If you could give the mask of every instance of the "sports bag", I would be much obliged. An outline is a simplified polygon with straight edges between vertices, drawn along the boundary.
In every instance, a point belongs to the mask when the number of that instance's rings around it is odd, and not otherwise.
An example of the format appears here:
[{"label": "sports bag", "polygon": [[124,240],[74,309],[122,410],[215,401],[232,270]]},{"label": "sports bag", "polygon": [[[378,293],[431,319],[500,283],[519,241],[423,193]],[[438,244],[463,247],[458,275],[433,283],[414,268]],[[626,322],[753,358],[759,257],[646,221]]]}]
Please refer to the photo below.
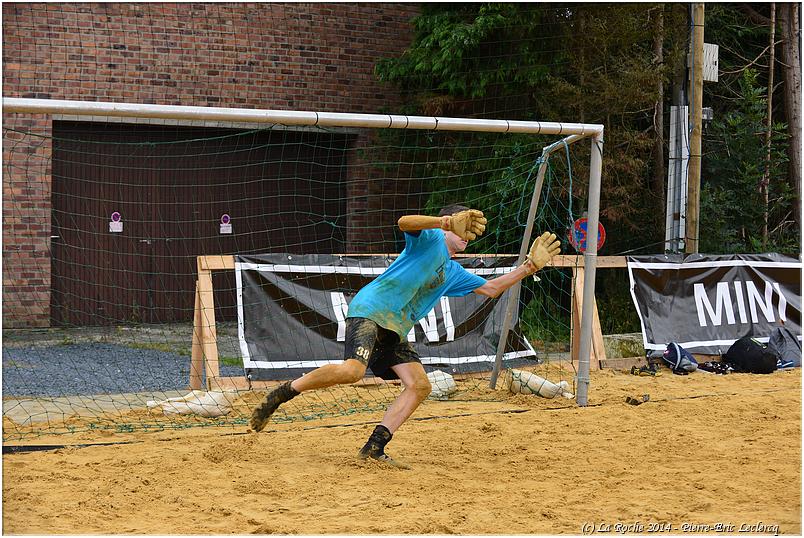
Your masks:
[{"label": "sports bag", "polygon": [[776,353],[779,358],[777,365],[779,369],[793,367],[800,367],[802,351],[800,342],[794,333],[786,327],[778,327],[770,334],[768,345],[769,350]]},{"label": "sports bag", "polygon": [[680,375],[685,375],[698,369],[698,364],[693,355],[675,342],[672,342],[667,345],[662,357],[664,361],[675,374]]},{"label": "sports bag", "polygon": [[774,372],[777,368],[777,362],[779,358],[775,352],[760,342],[748,336],[744,336],[736,341],[728,350],[722,358],[729,363],[739,372],[765,374]]}]

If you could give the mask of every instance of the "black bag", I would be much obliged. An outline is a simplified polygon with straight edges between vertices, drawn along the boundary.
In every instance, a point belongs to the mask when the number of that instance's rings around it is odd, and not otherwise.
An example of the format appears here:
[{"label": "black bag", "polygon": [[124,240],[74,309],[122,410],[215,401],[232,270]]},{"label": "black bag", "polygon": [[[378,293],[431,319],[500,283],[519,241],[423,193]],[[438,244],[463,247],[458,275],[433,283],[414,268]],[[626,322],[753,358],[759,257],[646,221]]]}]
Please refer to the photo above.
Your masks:
[{"label": "black bag", "polygon": [[724,360],[732,365],[736,371],[750,373],[765,374],[774,372],[777,368],[778,357],[776,353],[760,342],[748,336],[744,336],[738,340],[731,346],[723,357]]}]

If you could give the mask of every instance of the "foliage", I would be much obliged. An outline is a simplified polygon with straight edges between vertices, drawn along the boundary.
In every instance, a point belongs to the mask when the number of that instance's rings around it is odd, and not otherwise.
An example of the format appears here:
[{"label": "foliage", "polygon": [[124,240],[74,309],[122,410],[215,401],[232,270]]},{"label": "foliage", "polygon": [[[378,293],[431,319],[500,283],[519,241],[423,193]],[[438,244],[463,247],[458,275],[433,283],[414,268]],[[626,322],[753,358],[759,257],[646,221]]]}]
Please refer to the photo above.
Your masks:
[{"label": "foliage", "polygon": [[701,208],[701,237],[701,251],[716,253],[743,253],[773,250],[794,253],[798,246],[792,242],[790,212],[792,208],[792,194],[786,181],[786,154],[784,150],[785,124],[773,124],[770,166],[769,216],[770,244],[763,244],[762,235],[763,215],[765,204],[760,189],[766,165],[765,126],[767,104],[766,89],[758,85],[756,70],[745,69],[739,82],[740,99],[721,117],[715,119],[708,134],[706,147],[710,148],[705,163],[705,179],[702,183]]},{"label": "foliage", "polygon": [[[414,22],[416,34],[413,43],[401,57],[382,60],[375,68],[379,78],[407,91],[417,114],[466,115],[605,124],[605,142],[601,220],[608,230],[608,249],[627,250],[663,239],[663,195],[650,189],[650,151],[654,142],[653,111],[658,94],[657,80],[666,80],[682,56],[676,51],[683,43],[682,11],[655,4],[425,4]],[[485,210],[491,224],[486,236],[469,247],[475,252],[517,252],[524,227],[540,148],[553,140],[546,137],[481,135],[473,138],[452,134],[432,133],[427,145],[403,133],[391,135],[417,157],[403,161],[425,163],[413,175],[425,178],[430,195],[425,208],[431,215],[447,202],[463,201]],[[581,215],[586,204],[589,144],[574,146],[571,175],[561,155],[554,155],[535,229],[551,229],[563,239],[573,219]],[[653,55],[653,20],[662,11],[665,16],[669,49],[665,65],[655,62]],[[528,313],[549,299],[524,295],[523,327],[540,327],[536,338],[559,329],[535,324]],[[608,304],[608,290],[599,292],[600,304]],[[569,284],[557,283],[566,293]],[[443,148],[451,148],[446,158]],[[436,152],[439,162],[432,164]]]},{"label": "foliage", "polygon": [[[410,107],[406,112],[435,115],[598,123],[605,125],[601,219],[608,233],[604,254],[662,251],[664,239],[664,185],[653,182],[654,168],[665,164],[653,162],[652,150],[657,141],[654,116],[659,99],[659,82],[665,84],[664,101],[657,106],[666,116],[673,94],[669,82],[684,81],[686,48],[691,29],[686,4],[462,3],[458,4],[425,4],[414,22],[415,40],[401,57],[382,59],[376,66],[377,77],[406,91]],[[768,40],[768,29],[749,24],[737,5],[707,4],[707,40],[721,45],[722,82],[705,87],[705,105],[714,108],[716,120],[704,142],[701,251],[756,251],[761,208],[756,187],[764,169],[762,76],[742,77],[745,66],[760,56]],[[533,137],[505,137],[486,149],[455,134],[436,133],[431,135],[432,146],[416,141],[415,153],[438,151],[439,164],[413,165],[412,175],[422,177],[430,195],[425,207],[433,213],[445,202],[469,201],[489,214],[491,225],[486,237],[474,245],[475,252],[502,252],[518,246],[540,141]],[[542,211],[540,225],[556,230],[560,236],[569,221],[584,209],[590,145],[573,148],[573,185],[566,170],[558,170],[552,193],[564,207]],[[771,180],[771,250],[792,251],[798,247],[785,241],[791,194],[780,177],[784,162],[783,124],[774,125]],[[627,284],[618,278],[597,289],[601,311],[615,312],[612,330],[638,330],[636,316],[617,316],[627,301]],[[663,63],[653,56],[659,16],[663,19]],[[395,133],[404,147],[411,135]]]},{"label": "foliage", "polygon": [[626,269],[605,269],[596,272],[596,293],[601,327],[603,334],[618,334],[640,332],[641,328],[639,318],[633,304],[630,292],[630,285]]},{"label": "foliage", "polygon": [[[497,91],[510,93],[517,86],[539,84],[547,74],[545,67],[545,50],[533,48],[530,43],[542,37],[535,33],[543,26],[544,11],[524,8],[515,4],[494,4],[454,4],[447,7],[439,4],[423,4],[421,15],[414,20],[416,36],[414,45],[399,58],[380,60],[377,70],[380,79],[397,84],[402,88],[443,92],[448,95],[472,98],[481,98]],[[522,41],[522,47],[515,50],[509,48],[512,41]]]},{"label": "foliage", "polygon": [[[743,77],[744,69],[755,61],[754,66],[757,84],[767,87],[767,70],[768,58],[766,54],[769,38],[769,27],[756,25],[745,13],[733,5],[723,4],[708,4],[706,11],[706,41],[718,45],[719,51],[718,55],[719,73],[718,82],[704,84],[705,106],[712,106],[715,119],[726,114],[742,96],[740,83]],[[778,102],[781,103],[781,94],[777,94]],[[761,66],[762,72],[756,71]]]},{"label": "foliage", "polygon": [[[650,190],[650,150],[654,141],[653,112],[657,94],[657,79],[667,79],[681,57],[677,52],[684,31],[680,10],[653,4],[426,4],[414,22],[416,33],[412,45],[401,57],[384,59],[375,67],[378,77],[408,91],[420,114],[474,115],[570,122],[603,123],[606,129],[601,217],[613,240],[609,247],[627,250],[662,239],[663,193]],[[509,196],[527,176],[528,166],[518,162],[522,140],[499,143],[494,150],[499,161],[510,160],[509,172],[522,175],[496,193],[477,192],[479,198],[489,203],[483,209],[504,206]],[[654,31],[651,21],[660,12],[665,12],[667,40],[672,51],[666,55],[670,60],[663,65],[655,63],[652,52]],[[583,203],[588,171],[588,148],[577,148],[575,194]],[[456,163],[467,157],[456,143]],[[481,174],[476,176],[479,185],[488,178]]]},{"label": "foliage", "polygon": [[[705,106],[712,106],[714,121],[705,134],[701,194],[701,251],[716,253],[753,252],[773,251],[796,255],[800,249],[792,213],[793,194],[786,171],[788,142],[783,117],[783,96],[777,53],[772,118],[772,144],[769,188],[768,243],[763,242],[762,226],[765,203],[760,191],[766,161],[765,133],[767,129],[768,60],[769,27],[752,21],[745,11],[745,7],[726,4],[707,4],[707,41],[719,44],[719,82],[704,84]],[[770,4],[750,4],[751,8],[768,17]]]},{"label": "foliage", "polygon": [[[471,244],[467,252],[484,253],[514,253],[518,252],[529,209],[529,202],[544,140],[530,136],[518,135],[503,137],[496,135],[473,136],[474,145],[455,144],[452,154],[454,159],[440,165],[443,169],[437,171],[436,179],[430,183],[432,191],[424,210],[434,215],[442,206],[458,201],[482,209],[490,222],[484,238]],[[463,187],[455,192],[456,178],[461,178],[457,183]],[[542,227],[548,223],[540,218]]]},{"label": "foliage", "polygon": [[569,325],[567,321],[570,317],[571,305],[569,304],[570,294],[554,294],[555,289],[569,289],[572,283],[570,274],[568,270],[551,270],[540,273],[541,282],[536,282],[531,279],[524,280],[522,284],[521,299],[526,305],[521,314],[520,326],[526,338],[533,343],[552,344],[559,342],[569,342],[571,337]]}]

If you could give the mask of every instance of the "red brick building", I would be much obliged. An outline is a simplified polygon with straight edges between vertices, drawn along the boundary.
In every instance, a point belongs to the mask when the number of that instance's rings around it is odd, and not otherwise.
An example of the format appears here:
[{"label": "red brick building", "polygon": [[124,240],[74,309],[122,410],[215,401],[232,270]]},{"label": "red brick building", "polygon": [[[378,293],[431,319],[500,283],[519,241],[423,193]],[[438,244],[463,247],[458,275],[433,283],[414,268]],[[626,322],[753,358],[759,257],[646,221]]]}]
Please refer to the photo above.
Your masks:
[{"label": "red brick building", "polygon": [[[401,98],[392,88],[379,84],[373,75],[376,60],[399,54],[410,43],[415,4],[153,3],[4,3],[3,8],[3,96],[12,97],[245,108],[371,113],[396,110]],[[220,176],[203,176],[211,167],[199,161],[193,181],[182,183],[181,174],[166,178],[157,174],[125,175],[150,159],[171,157],[169,148],[181,139],[186,158],[194,146],[187,140],[217,137],[249,126],[171,122],[120,122],[116,120],[4,113],[3,224],[3,322],[5,327],[31,327],[58,324],[79,324],[190,320],[192,293],[180,288],[191,284],[194,255],[227,250],[267,248],[256,239],[271,223],[265,220],[250,222],[248,245],[224,244],[208,230],[178,230],[165,205],[178,207],[202,190],[236,205],[248,193],[198,188],[206,181],[220,186]],[[302,208],[313,213],[346,212],[338,234],[311,226],[311,235],[284,240],[290,252],[305,241],[320,245],[320,251],[360,250],[363,238],[355,232],[374,209],[387,221],[396,217],[380,208],[382,188],[371,184],[358,161],[366,134],[355,130],[309,141],[304,131],[254,135],[247,144],[277,147],[283,141],[303,147],[324,143],[328,175],[319,178],[322,185],[342,180],[343,193],[333,196],[341,206]],[[91,156],[98,142],[125,144],[152,142],[167,150],[144,156],[123,151],[95,158],[123,173],[91,172],[99,164],[84,156],[80,162],[67,157],[78,153]],[[110,208],[123,207],[128,243],[107,235]],[[158,244],[183,237],[183,246],[144,254],[140,246]],[[153,301],[167,288],[182,296],[165,304]],[[140,297],[125,297],[112,306],[123,289],[149,289]],[[287,192],[276,195],[276,204],[289,204],[295,194]],[[285,171],[263,168],[262,176],[285,178]],[[362,250],[385,250],[387,243],[363,244]],[[116,266],[126,268],[109,278],[102,275]],[[166,181],[177,188],[171,195],[163,193]],[[287,228],[305,229],[306,223],[285,223]],[[212,215],[195,219],[207,227]],[[235,230],[246,226],[233,215]],[[162,308],[163,316],[142,313]],[[169,280],[170,272],[182,275],[180,280]],[[212,201],[197,199],[198,208]],[[166,239],[159,234],[172,228]],[[259,199],[259,191],[247,195]]]}]

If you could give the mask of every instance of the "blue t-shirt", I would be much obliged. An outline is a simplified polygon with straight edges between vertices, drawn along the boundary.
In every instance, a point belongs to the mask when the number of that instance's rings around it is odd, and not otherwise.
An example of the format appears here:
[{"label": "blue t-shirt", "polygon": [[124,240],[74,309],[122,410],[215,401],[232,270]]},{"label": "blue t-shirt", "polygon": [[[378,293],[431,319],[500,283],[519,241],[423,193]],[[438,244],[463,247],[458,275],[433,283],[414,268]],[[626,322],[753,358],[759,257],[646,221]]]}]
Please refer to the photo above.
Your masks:
[{"label": "blue t-shirt", "polygon": [[439,229],[426,229],[416,234],[405,232],[406,245],[399,257],[379,276],[359,291],[348,306],[348,317],[358,317],[370,319],[382,327],[394,331],[404,340],[414,324],[428,313],[442,296],[463,297],[486,283],[485,279],[466,270],[456,262],[450,259],[443,232]]}]

